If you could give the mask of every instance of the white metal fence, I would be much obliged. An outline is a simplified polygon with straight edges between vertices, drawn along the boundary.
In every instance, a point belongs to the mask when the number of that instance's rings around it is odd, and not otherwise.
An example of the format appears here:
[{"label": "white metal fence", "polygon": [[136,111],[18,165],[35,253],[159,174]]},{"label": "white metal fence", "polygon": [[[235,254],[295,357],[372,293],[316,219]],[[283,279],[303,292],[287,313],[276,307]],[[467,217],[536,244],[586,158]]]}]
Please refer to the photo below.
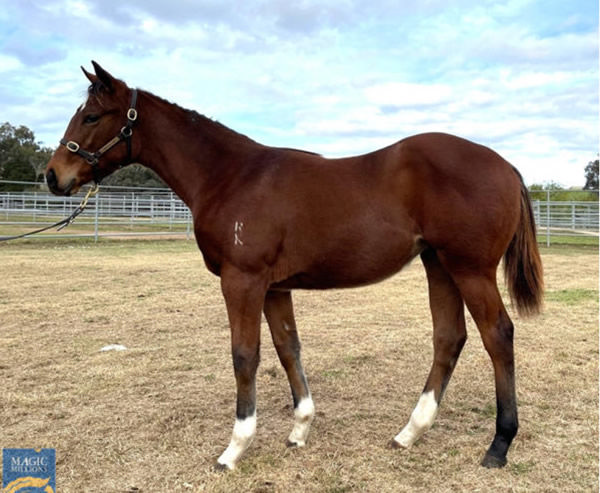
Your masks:
[{"label": "white metal fence", "polygon": [[594,198],[594,200],[580,200],[576,201],[554,200],[552,191],[535,191],[530,194],[537,227],[538,241],[542,242],[549,246],[553,243],[577,242],[584,244],[598,244],[599,230],[599,212],[598,191],[588,191],[580,193]]},{"label": "white metal fence", "polygon": [[[70,227],[59,233],[50,231],[33,237],[42,238],[59,237],[63,238],[92,237],[97,241],[101,237],[122,236],[164,236],[192,238],[193,233],[191,213],[185,204],[170,189],[159,189],[112,187],[103,189],[95,196],[90,199],[85,210]],[[80,203],[82,199],[81,193],[74,197],[59,197],[44,191],[27,191],[23,192],[0,192],[0,236],[17,234],[51,224],[70,214]]]},{"label": "white metal fence", "polygon": [[[123,236],[163,236],[193,238],[192,214],[182,201],[169,189],[103,187],[98,195],[90,199],[87,209],[70,227],[59,233],[49,232],[35,236],[40,238],[57,237],[65,238],[82,237],[92,237],[97,241],[100,237]],[[599,209],[596,191],[594,201],[561,201],[553,200],[550,192],[532,192],[532,203],[538,229],[538,240],[548,245],[564,242],[569,239],[585,243],[598,244]],[[17,234],[49,225],[70,214],[80,204],[82,193],[75,197],[57,197],[45,191],[7,192],[0,192],[0,236]],[[0,184],[13,183],[0,181]]]}]

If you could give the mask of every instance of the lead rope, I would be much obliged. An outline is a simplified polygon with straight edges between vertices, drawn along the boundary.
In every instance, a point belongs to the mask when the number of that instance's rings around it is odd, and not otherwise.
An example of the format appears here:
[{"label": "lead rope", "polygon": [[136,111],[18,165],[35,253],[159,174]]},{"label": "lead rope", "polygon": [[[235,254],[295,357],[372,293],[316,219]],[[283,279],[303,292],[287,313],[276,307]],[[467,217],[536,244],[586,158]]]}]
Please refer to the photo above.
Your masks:
[{"label": "lead rope", "polygon": [[96,196],[99,190],[99,186],[97,183],[94,187],[89,189],[85,196],[79,205],[71,214],[71,215],[53,224],[43,228],[19,235],[11,236],[4,236],[0,237],[0,241],[6,241],[24,238],[43,232],[56,227],[58,232],[59,231],[70,225],[85,209],[90,198]]}]

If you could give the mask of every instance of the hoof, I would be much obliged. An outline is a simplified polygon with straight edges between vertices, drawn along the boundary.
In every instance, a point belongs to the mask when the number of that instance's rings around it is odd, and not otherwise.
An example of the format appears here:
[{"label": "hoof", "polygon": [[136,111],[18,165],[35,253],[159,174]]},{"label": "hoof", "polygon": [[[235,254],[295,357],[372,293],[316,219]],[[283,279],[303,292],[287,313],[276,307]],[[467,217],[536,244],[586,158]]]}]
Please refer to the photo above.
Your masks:
[{"label": "hoof", "polygon": [[304,443],[294,442],[287,439],[286,442],[286,446],[289,448],[299,448],[304,447],[305,444]]},{"label": "hoof", "polygon": [[388,442],[387,447],[387,448],[392,449],[397,449],[404,450],[410,448],[410,446],[407,446],[401,443],[394,439],[393,439]]},{"label": "hoof", "polygon": [[392,439],[387,444],[387,448],[390,449],[403,449],[404,447],[399,443],[396,440]]},{"label": "hoof", "polygon": [[214,465],[214,470],[218,472],[228,471],[232,469],[225,464],[222,464],[218,462]]},{"label": "hoof", "polygon": [[487,452],[481,463],[482,466],[488,468],[501,468],[505,466],[507,462],[506,457],[499,458],[492,455]]}]

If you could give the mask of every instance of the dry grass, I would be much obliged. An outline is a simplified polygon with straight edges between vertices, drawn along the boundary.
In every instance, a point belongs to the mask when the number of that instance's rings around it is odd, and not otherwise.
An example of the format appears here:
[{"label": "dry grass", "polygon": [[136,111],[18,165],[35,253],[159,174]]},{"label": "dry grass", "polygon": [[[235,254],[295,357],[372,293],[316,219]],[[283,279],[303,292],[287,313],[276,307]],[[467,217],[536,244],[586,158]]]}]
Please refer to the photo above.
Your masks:
[{"label": "dry grass", "polygon": [[[234,383],[229,353],[229,334],[217,279],[208,274],[192,242],[135,242],[12,244],[0,245],[0,380],[0,447],[48,446],[57,449],[57,483],[60,492],[325,491],[598,491],[598,255],[590,250],[548,250],[543,253],[548,294],[543,316],[521,321],[515,314],[518,388],[521,428],[509,455],[509,465],[502,470],[485,470],[478,465],[494,433],[495,405],[491,365],[473,323],[469,320],[469,338],[433,429],[410,451],[387,450],[386,444],[406,422],[425,381],[431,361],[431,330],[423,268],[418,261],[385,283],[357,290],[295,293],[295,307],[303,345],[303,358],[318,411],[306,449],[290,450],[283,443],[292,426],[291,400],[284,373],[279,365],[265,325],[263,332],[262,360],[258,380],[259,435],[236,471],[227,474],[212,472],[212,464],[229,441],[234,415]],[[101,353],[98,349],[110,343],[125,344],[129,351]]]}]

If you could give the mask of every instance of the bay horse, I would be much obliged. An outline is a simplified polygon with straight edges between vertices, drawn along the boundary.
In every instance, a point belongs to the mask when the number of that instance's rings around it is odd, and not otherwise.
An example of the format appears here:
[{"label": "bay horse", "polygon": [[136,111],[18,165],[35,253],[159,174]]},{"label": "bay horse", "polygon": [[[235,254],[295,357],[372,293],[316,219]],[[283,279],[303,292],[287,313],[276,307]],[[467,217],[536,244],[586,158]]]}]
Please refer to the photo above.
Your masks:
[{"label": "bay horse", "polygon": [[231,347],[237,391],[236,418],[230,443],[217,460],[216,468],[233,469],[256,434],[256,375],[259,359],[261,312],[265,314],[276,350],[290,382],[295,420],[287,445],[299,447],[305,446],[315,409],[300,357],[300,344],[293,312],[291,290],[353,287],[376,282],[393,275],[419,254],[425,267],[433,322],[434,359],[426,384],[405,427],[392,440],[393,447],[409,447],[433,425],[441,400],[466,339],[464,305],[471,313],[493,365],[496,389],[497,412],[495,436],[481,463],[487,467],[502,467],[518,426],[513,347],[513,327],[496,283],[497,268],[502,257],[510,296],[519,313],[530,315],[540,310],[543,289],[542,266],[537,246],[534,219],[527,191],[517,170],[491,149],[448,134],[430,133],[409,137],[382,149],[356,157],[327,159],[315,153],[262,145],[198,113],[180,107],[143,90],[129,88],[93,61],[94,74],[82,69],[90,83],[87,99],[72,117],[60,145],[46,167],[46,181],[55,195],[74,195],[86,182],[97,182],[120,167],[136,161],[156,171],[192,211],[196,241],[208,269],[220,278],[231,331]]}]

